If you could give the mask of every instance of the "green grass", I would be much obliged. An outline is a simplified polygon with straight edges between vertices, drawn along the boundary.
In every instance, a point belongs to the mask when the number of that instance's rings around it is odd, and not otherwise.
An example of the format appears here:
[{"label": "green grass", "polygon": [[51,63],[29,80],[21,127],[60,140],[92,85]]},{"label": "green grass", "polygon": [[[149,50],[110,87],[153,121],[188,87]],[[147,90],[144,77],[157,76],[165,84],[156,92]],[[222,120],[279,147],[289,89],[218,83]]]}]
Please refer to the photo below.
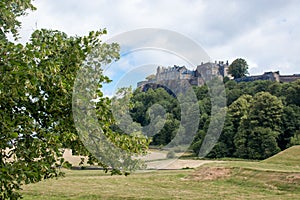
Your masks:
[{"label": "green grass", "polygon": [[[25,200],[38,199],[125,199],[271,199],[300,199],[300,147],[293,147],[273,157],[261,162],[237,161],[227,161],[207,164],[197,169],[166,171],[168,170],[135,173],[127,177],[121,176],[111,176],[100,171],[95,170],[91,171],[87,170],[66,170],[66,177],[57,179],[43,181],[39,183],[25,186],[22,192]],[[228,173],[219,177],[215,175],[224,171]]]},{"label": "green grass", "polygon": [[290,148],[277,154],[272,157],[269,158],[263,161],[265,163],[269,163],[282,165],[291,166],[299,168],[300,166],[300,146],[294,146]]}]

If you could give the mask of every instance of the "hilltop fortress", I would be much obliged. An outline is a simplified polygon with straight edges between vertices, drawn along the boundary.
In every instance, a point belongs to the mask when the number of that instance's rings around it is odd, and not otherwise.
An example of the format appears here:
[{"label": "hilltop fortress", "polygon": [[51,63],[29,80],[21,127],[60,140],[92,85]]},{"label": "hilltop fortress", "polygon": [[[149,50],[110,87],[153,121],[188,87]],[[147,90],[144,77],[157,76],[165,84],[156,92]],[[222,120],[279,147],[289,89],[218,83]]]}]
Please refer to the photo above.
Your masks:
[{"label": "hilltop fortress", "polygon": [[162,82],[167,81],[174,81],[178,80],[179,81],[183,80],[188,81],[191,85],[195,86],[199,86],[204,85],[205,81],[208,81],[216,77],[222,79],[227,76],[231,77],[228,73],[228,66],[229,68],[228,60],[226,63],[222,61],[218,61],[220,62],[211,63],[207,63],[203,64],[197,66],[196,70],[190,70],[188,69],[184,66],[180,66],[174,65],[174,67],[164,67],[158,66],[157,70],[156,75],[149,76],[146,81],[142,81],[137,83],[137,86],[142,88],[147,84],[153,84]]},{"label": "hilltop fortress", "polygon": [[[228,73],[229,64],[227,60],[226,64],[223,60],[218,62],[216,60],[214,63],[208,62],[197,66],[196,70],[190,70],[183,66],[179,66],[175,65],[172,67],[164,67],[158,66],[157,70],[155,75],[151,75],[146,78],[148,80],[142,81],[137,83],[137,87],[147,90],[148,88],[161,83],[173,81],[179,82],[182,81],[188,82],[191,86],[202,86],[205,82],[213,79],[214,78],[218,78],[222,80],[225,77],[232,79],[234,78]],[[300,74],[286,75],[280,75],[279,71],[275,72],[266,72],[262,75],[248,76],[236,79],[233,79],[237,82],[249,82],[259,80],[267,80],[281,82],[291,82],[300,79]]]}]

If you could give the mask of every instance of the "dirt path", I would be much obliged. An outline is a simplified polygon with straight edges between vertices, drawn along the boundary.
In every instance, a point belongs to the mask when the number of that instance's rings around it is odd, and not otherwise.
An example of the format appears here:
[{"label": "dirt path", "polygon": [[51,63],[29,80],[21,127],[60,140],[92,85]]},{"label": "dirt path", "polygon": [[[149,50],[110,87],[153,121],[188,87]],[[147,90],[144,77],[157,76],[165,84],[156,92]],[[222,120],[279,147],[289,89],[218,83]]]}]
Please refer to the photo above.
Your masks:
[{"label": "dirt path", "polygon": [[148,154],[142,157],[138,157],[141,158],[142,160],[149,161],[153,161],[157,160],[166,159],[167,156],[167,152],[163,151],[149,151]]},{"label": "dirt path", "polygon": [[208,163],[215,162],[221,162],[219,161],[198,160],[189,160],[171,159],[167,159],[169,160],[164,160],[147,162],[147,169],[174,169],[191,168],[195,168]]},{"label": "dirt path", "polygon": [[[195,168],[207,163],[214,162],[222,162],[220,161],[197,160],[192,160],[172,159],[166,159],[167,155],[167,151],[150,151],[146,156],[140,157],[141,159],[146,161],[147,167],[147,169],[174,169],[191,168]],[[71,150],[67,150],[66,152],[65,150],[64,156],[65,160],[69,162],[74,166],[78,166],[80,162],[82,156],[73,156]],[[181,154],[176,154],[177,158]],[[87,163],[84,164],[87,166]]]},{"label": "dirt path", "polygon": [[[167,152],[161,151],[151,151],[150,153],[145,156],[141,158],[146,161],[147,167],[147,169],[174,169],[191,168],[195,168],[207,163],[216,162],[220,162],[218,161],[198,160],[192,160],[172,159],[166,159]],[[180,156],[180,154],[177,154],[177,156]]]}]

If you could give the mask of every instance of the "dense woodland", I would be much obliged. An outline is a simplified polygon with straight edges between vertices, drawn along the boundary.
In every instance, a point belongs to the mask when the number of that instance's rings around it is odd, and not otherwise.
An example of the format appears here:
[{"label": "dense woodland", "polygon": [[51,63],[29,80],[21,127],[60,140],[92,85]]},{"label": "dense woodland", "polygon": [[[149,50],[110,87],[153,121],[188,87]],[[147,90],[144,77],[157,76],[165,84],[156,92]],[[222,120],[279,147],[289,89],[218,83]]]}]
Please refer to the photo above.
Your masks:
[{"label": "dense woodland", "polygon": [[[267,81],[263,81],[245,82],[237,83],[233,80],[226,79],[225,86],[227,100],[226,113],[226,117],[222,133],[217,143],[207,156],[209,158],[232,157],[236,157],[248,159],[263,159],[271,156],[293,145],[300,144],[300,80],[289,83],[283,83]],[[152,136],[152,145],[164,146],[169,143],[173,139],[177,132],[180,124],[181,109],[179,103],[176,98],[167,93],[163,88],[153,89],[143,92],[138,87],[133,93],[131,98],[132,106],[130,113],[134,121],[144,126],[150,124],[150,115],[146,112],[152,105],[157,104],[163,106],[166,111],[166,120],[164,125],[160,132]],[[211,100],[208,85],[198,87],[193,87],[194,91],[197,97],[200,113],[200,121],[197,134],[194,138],[190,149],[197,154],[202,144],[211,120]]]}]

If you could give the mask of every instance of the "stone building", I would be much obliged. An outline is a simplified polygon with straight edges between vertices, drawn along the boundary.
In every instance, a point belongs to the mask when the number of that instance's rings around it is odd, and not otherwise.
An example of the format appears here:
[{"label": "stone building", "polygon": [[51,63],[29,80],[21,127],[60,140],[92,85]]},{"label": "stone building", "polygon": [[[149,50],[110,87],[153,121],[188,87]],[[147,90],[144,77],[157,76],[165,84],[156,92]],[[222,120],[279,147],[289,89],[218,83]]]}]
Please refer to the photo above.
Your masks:
[{"label": "stone building", "polygon": [[[228,66],[229,68],[228,60],[226,63],[222,61],[212,63],[211,62],[205,63],[197,66],[195,70],[189,70],[184,66],[180,66],[174,65],[174,67],[163,67],[159,66],[157,69],[156,74],[151,76],[152,78],[145,81],[138,82],[137,86],[143,89],[160,87],[164,87],[166,90],[168,85],[172,84],[171,82],[183,83],[184,82],[189,84],[193,86],[200,86],[204,85],[206,81],[212,80],[214,78],[218,78],[222,80],[224,77],[228,77],[232,79],[231,75],[228,72]],[[291,82],[300,79],[300,74],[288,75],[280,75],[279,71],[275,72],[266,72],[262,75],[248,76],[240,78],[234,79],[237,82],[250,82],[260,80],[266,80],[280,82]]]},{"label": "stone building", "polygon": [[143,88],[146,84],[150,84],[161,83],[165,81],[188,81],[191,85],[198,86],[204,85],[205,81],[208,81],[216,77],[222,79],[226,76],[228,76],[228,66],[229,68],[228,60],[226,63],[222,61],[217,62],[213,63],[210,62],[199,65],[197,67],[195,70],[190,70],[188,69],[184,66],[180,66],[174,65],[174,67],[166,67],[158,66],[154,79],[138,82],[137,86]]}]

